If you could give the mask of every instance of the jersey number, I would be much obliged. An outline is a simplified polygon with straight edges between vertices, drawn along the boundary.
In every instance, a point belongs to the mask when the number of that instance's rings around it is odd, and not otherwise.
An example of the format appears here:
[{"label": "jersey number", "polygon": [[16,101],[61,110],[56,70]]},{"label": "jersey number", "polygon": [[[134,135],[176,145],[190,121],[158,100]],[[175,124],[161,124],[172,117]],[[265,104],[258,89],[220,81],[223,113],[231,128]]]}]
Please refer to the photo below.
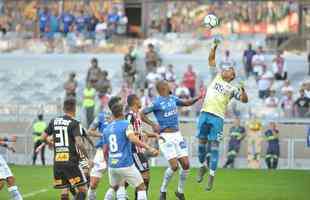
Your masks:
[{"label": "jersey number", "polygon": [[56,126],[55,129],[57,131],[55,135],[55,138],[58,138],[58,140],[59,141],[55,142],[55,147],[67,147],[69,146],[68,133],[68,128],[66,127],[60,126]]},{"label": "jersey number", "polygon": [[118,151],[118,148],[117,139],[116,135],[110,135],[109,138],[109,148],[110,152],[111,152],[113,153]]}]

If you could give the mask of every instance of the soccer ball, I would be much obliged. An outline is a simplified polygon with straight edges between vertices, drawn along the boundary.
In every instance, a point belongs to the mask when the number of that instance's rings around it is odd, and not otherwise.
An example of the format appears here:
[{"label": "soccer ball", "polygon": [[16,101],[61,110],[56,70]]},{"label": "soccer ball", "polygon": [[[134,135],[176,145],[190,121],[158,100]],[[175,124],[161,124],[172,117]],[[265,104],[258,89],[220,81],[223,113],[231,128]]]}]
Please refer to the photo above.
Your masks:
[{"label": "soccer ball", "polygon": [[207,14],[209,15],[205,16],[204,21],[204,25],[209,28],[211,29],[219,25],[219,18],[213,14]]}]

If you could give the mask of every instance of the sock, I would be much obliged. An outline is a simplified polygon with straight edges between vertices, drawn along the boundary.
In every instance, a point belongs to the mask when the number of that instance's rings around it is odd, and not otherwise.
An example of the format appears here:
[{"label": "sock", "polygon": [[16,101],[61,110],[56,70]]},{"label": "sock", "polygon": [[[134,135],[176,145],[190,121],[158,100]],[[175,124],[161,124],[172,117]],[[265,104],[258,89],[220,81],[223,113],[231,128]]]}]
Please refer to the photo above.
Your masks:
[{"label": "sock", "polygon": [[160,190],[162,192],[167,192],[167,188],[170,181],[173,176],[174,172],[169,166],[165,172],[162,184]]},{"label": "sock", "polygon": [[146,192],[148,193],[149,185],[149,179],[144,179],[144,183],[146,188]]},{"label": "sock", "polygon": [[88,193],[87,197],[88,195],[88,200],[96,200],[96,190],[94,190],[90,188],[88,189]]},{"label": "sock", "polygon": [[271,169],[271,161],[270,157],[268,157],[265,159],[268,169]]},{"label": "sock", "polygon": [[184,190],[185,182],[189,173],[189,170],[185,170],[181,169],[179,172],[179,176],[178,191],[180,193],[184,193]]},{"label": "sock", "polygon": [[199,162],[201,166],[199,167],[203,167],[204,165],[204,163],[206,159],[207,150],[206,148],[206,144],[199,144],[198,147],[198,156]]},{"label": "sock", "polygon": [[104,199],[105,200],[113,200],[114,198],[114,193],[115,193],[113,188],[109,188],[106,193]]},{"label": "sock", "polygon": [[219,143],[217,142],[212,142],[211,147],[211,151],[210,166],[210,172],[211,170],[216,171],[218,163],[219,157],[219,152],[218,147],[219,149]]},{"label": "sock", "polygon": [[[128,196],[127,191],[125,186],[119,186],[118,190],[120,190],[122,194],[123,193],[124,193],[126,197],[127,200],[128,198]],[[127,183],[127,188],[129,186]]]},{"label": "sock", "polygon": [[23,199],[19,191],[17,186],[11,186],[13,187],[9,187],[8,190],[12,199],[13,200],[21,200]]},{"label": "sock", "polygon": [[84,192],[78,192],[76,196],[75,197],[76,200],[86,200],[86,193]]},{"label": "sock", "polygon": [[146,191],[138,191],[137,194],[137,200],[147,200],[147,196]]},{"label": "sock", "polygon": [[69,200],[69,194],[61,194],[61,200]]},{"label": "sock", "polygon": [[278,161],[279,159],[278,158],[274,158],[274,163],[273,167],[275,167],[272,169],[277,169],[278,165]]},{"label": "sock", "polygon": [[127,197],[126,192],[126,191],[120,188],[119,188],[116,193],[116,199],[119,200],[126,200]]}]

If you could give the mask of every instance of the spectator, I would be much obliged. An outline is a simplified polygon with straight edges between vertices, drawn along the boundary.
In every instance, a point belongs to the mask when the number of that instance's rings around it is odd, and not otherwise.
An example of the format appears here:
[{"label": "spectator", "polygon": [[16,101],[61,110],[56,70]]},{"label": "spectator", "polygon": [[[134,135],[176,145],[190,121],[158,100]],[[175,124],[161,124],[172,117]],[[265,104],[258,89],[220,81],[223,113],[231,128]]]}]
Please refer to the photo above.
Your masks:
[{"label": "spectator", "polygon": [[274,89],[271,89],[270,91],[269,98],[268,96],[265,100],[265,105],[270,108],[277,108],[279,104],[279,99],[275,96],[276,92]]},{"label": "spectator", "polygon": [[77,11],[77,15],[75,19],[76,30],[80,33],[84,33],[84,32],[86,29],[86,25],[87,23],[85,14],[84,16],[84,11],[82,8],[78,13]]},{"label": "spectator", "polygon": [[145,58],[146,60],[146,64],[147,70],[148,72],[152,71],[152,68],[156,68],[158,64],[159,58],[159,57],[156,51],[155,50],[154,45],[150,43],[149,45],[148,43],[148,47]]},{"label": "spectator", "polygon": [[118,10],[115,6],[112,10],[112,12],[108,14],[108,25],[109,31],[110,29],[112,33],[115,33],[116,31],[117,25],[118,21],[119,23],[120,17],[118,14]]},{"label": "spectator", "polygon": [[89,18],[89,22],[87,24],[87,31],[89,32],[89,36],[88,37],[92,39],[96,39],[95,38],[96,27],[99,22],[96,16],[94,14]]},{"label": "spectator", "polygon": [[107,24],[104,19],[105,18],[101,18],[97,24],[95,28],[96,36],[96,40],[106,40],[107,38]]},{"label": "spectator", "polygon": [[283,111],[285,117],[293,117],[294,105],[293,96],[293,92],[287,92],[287,94],[282,98],[281,103],[281,107]]},{"label": "spectator", "polygon": [[259,79],[258,82],[259,98],[264,99],[268,97],[269,95],[270,90],[272,86],[274,77],[272,73],[269,70],[268,72],[264,66],[263,70],[264,70],[262,75]]},{"label": "spectator", "polygon": [[235,61],[234,59],[230,57],[230,52],[231,51],[227,50],[225,52],[224,58],[220,63],[220,67],[223,68],[225,66],[231,66],[235,67],[236,62]]},{"label": "spectator", "polygon": [[100,71],[99,79],[96,84],[96,88],[99,94],[99,98],[100,98],[106,95],[111,93],[112,89],[111,83],[109,79],[108,80],[108,75],[109,75],[107,71],[103,70],[105,71]]},{"label": "spectator", "polygon": [[45,165],[45,148],[44,146],[39,150],[41,151],[36,151],[38,150],[37,148],[41,146],[44,142],[41,136],[47,127],[47,125],[45,121],[44,122],[44,118],[43,114],[39,114],[32,126],[33,132],[33,140],[34,144],[32,165],[35,165],[38,153],[40,152],[41,153],[41,157],[42,165]]},{"label": "spectator", "polygon": [[137,72],[135,64],[133,63],[130,56],[126,56],[128,57],[125,57],[125,62],[123,66],[123,79],[127,84],[127,85],[132,87],[135,81],[135,77]]},{"label": "spectator", "polygon": [[273,59],[273,71],[275,78],[275,80],[286,80],[287,78],[287,69],[285,59],[281,56],[281,52],[279,51],[278,51],[276,56],[277,57]]},{"label": "spectator", "polygon": [[98,80],[99,80],[99,76],[101,72],[101,70],[98,65],[98,61],[97,58],[92,58],[91,62],[91,66],[88,71],[86,80],[88,83],[89,81],[93,88],[94,87],[95,87]]},{"label": "spectator", "polygon": [[268,143],[267,149],[267,153],[265,157],[265,159],[268,169],[277,169],[279,157],[280,155],[279,134],[279,130],[277,129],[276,124],[275,122],[270,122],[269,127],[269,128],[265,133],[265,137]]},{"label": "spectator", "polygon": [[307,59],[308,63],[308,74],[310,77],[310,50],[309,50]]},{"label": "spectator", "polygon": [[82,105],[86,113],[86,128],[88,129],[90,124],[91,124],[94,119],[95,104],[95,100],[96,92],[91,83],[89,82],[87,82],[87,84],[83,92],[83,101]]},{"label": "spectator", "polygon": [[165,80],[169,82],[170,83],[175,83],[176,79],[176,75],[174,71],[174,66],[171,64],[168,65],[168,70],[166,72],[165,76]]},{"label": "spectator", "polygon": [[44,34],[47,28],[47,26],[50,22],[50,15],[48,7],[44,7],[43,11],[39,13],[39,25],[41,36]]},{"label": "spectator", "polygon": [[248,44],[248,49],[244,51],[243,56],[243,63],[246,76],[247,77],[249,77],[253,72],[252,60],[253,56],[257,53],[252,49],[252,44]]},{"label": "spectator", "polygon": [[308,117],[309,115],[310,99],[305,96],[305,93],[303,89],[302,89],[298,92],[300,92],[300,96],[298,98],[294,103],[295,116],[300,117]]},{"label": "spectator", "polygon": [[67,35],[70,30],[70,28],[74,22],[75,19],[73,15],[69,12],[65,12],[61,14],[62,30],[65,36]]},{"label": "spectator", "polygon": [[58,11],[54,9],[55,10],[52,10],[50,17],[50,22],[49,27],[50,25],[50,31],[52,35],[53,38],[54,34],[59,32],[59,25],[60,23],[58,15]]},{"label": "spectator", "polygon": [[126,55],[125,56],[124,60],[126,61],[128,59],[132,62],[130,63],[134,63],[136,61],[137,57],[137,52],[134,46],[132,45],[130,45],[128,49],[128,51]]},{"label": "spectator", "polygon": [[190,97],[195,97],[196,91],[196,82],[197,76],[195,72],[193,71],[193,67],[192,65],[188,65],[187,71],[184,73],[183,78],[183,82],[184,86],[188,88],[190,92]]},{"label": "spectator", "polygon": [[64,86],[65,91],[66,95],[66,98],[72,97],[76,97],[76,92],[77,86],[78,84],[76,80],[75,79],[76,75],[73,71],[73,73],[70,73],[69,78],[65,83]]},{"label": "spectator", "polygon": [[[184,100],[190,99],[191,95],[190,97],[190,91],[184,83],[181,84],[177,87],[175,91],[175,95],[181,99]],[[179,107],[180,114],[183,116],[189,116],[191,108],[192,107],[181,107],[180,109]]]},{"label": "spectator", "polygon": [[302,88],[304,89],[305,95],[307,98],[310,98],[310,80],[308,80],[304,82]]},{"label": "spectator", "polygon": [[140,97],[142,105],[142,109],[148,107],[150,105],[151,105],[152,102],[148,94],[145,93],[145,89],[140,89]]},{"label": "spectator", "polygon": [[147,88],[154,88],[156,84],[156,82],[162,80],[162,78],[160,74],[159,75],[154,67],[152,70],[152,71],[147,74],[146,79]]},{"label": "spectator", "polygon": [[281,91],[282,95],[284,95],[288,92],[293,92],[294,90],[292,86],[291,85],[289,80],[286,80],[284,83],[283,88],[282,86]]},{"label": "spectator", "polygon": [[253,71],[256,76],[256,77],[260,77],[263,73],[264,72],[264,68],[266,68],[265,62],[265,58],[262,46],[260,46],[259,45],[258,50],[254,56],[253,55],[252,61]]},{"label": "spectator", "polygon": [[118,13],[119,19],[117,23],[117,34],[122,35],[126,34],[127,33],[127,29],[128,19],[126,15],[121,12]]}]

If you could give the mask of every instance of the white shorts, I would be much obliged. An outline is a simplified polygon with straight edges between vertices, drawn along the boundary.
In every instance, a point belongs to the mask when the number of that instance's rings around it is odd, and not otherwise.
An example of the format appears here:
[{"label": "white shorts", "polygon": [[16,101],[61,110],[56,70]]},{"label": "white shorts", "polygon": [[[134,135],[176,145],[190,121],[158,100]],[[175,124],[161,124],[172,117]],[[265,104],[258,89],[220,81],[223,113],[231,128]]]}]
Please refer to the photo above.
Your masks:
[{"label": "white shorts", "polygon": [[133,165],[129,167],[119,168],[109,168],[109,180],[110,184],[112,187],[117,186],[125,182],[136,188],[137,187],[143,183],[143,179],[140,173],[136,167],[134,166],[136,165]]},{"label": "white shorts", "polygon": [[90,173],[90,176],[93,177],[101,178],[104,171],[106,170],[107,166],[105,159],[104,160],[103,150],[102,148],[98,148],[96,151],[95,158],[94,156],[93,162],[93,166]]},{"label": "white shorts", "polygon": [[0,154],[0,180],[5,179],[9,178],[7,177],[12,177],[13,175],[11,171],[6,162]]},{"label": "white shorts", "polygon": [[160,141],[159,144],[160,151],[162,152],[164,156],[168,161],[172,159],[184,157],[187,157],[188,155],[188,147],[187,143],[179,131],[178,132],[170,133],[161,133],[161,135],[165,140],[165,142]]}]

